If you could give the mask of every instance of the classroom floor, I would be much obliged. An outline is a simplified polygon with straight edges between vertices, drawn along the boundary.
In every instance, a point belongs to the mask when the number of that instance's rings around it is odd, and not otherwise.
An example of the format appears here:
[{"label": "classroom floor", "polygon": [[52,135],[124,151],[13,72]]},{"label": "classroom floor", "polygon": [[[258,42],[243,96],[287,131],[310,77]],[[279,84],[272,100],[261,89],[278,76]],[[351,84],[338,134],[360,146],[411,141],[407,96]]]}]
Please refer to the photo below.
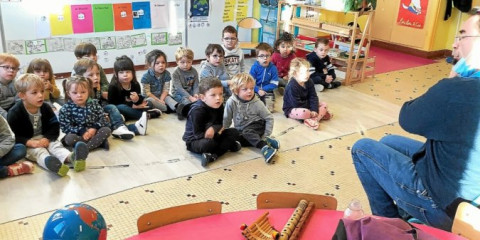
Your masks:
[{"label": "classroom floor", "polygon": [[368,201],[354,170],[349,150],[355,141],[363,137],[378,139],[387,134],[398,134],[419,138],[405,133],[398,125],[398,112],[402,103],[420,95],[440,79],[447,76],[451,67],[443,61],[432,64],[378,75],[361,83],[319,93],[320,99],[327,102],[334,116],[332,120],[321,122],[319,131],[314,131],[295,121],[284,117],[281,111],[282,99],[278,99],[276,106],[274,136],[281,141],[281,148],[272,164],[265,164],[257,149],[245,148],[239,153],[229,153],[206,168],[201,167],[197,156],[186,151],[181,138],[185,121],[179,122],[173,114],[149,121],[148,136],[139,136],[126,143],[116,139],[110,139],[111,151],[98,150],[92,153],[88,161],[89,169],[80,173],[69,172],[69,177],[59,178],[37,168],[35,174],[17,177],[1,181],[0,200],[3,211],[0,217],[0,235],[2,239],[41,239],[44,224],[55,208],[74,202],[84,202],[97,208],[106,220],[109,228],[108,239],[122,239],[137,233],[136,220],[143,213],[176,205],[209,200],[223,201],[223,212],[254,209],[256,195],[263,191],[289,191],[332,195],[338,199],[338,209],[344,209],[353,197],[364,203],[364,209],[369,212]]}]

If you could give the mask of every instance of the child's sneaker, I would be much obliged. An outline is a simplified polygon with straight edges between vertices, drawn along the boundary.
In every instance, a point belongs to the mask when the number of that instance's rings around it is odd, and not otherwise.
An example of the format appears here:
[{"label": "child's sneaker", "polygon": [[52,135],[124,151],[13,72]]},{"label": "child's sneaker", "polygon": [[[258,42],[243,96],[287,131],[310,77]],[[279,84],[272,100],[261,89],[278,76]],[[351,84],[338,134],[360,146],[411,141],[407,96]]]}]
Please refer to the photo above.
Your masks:
[{"label": "child's sneaker", "polygon": [[179,103],[176,108],[176,111],[178,120],[184,120],[184,117],[182,111],[183,113],[183,108],[186,106],[182,103]]},{"label": "child's sneaker", "polygon": [[33,173],[34,169],[34,164],[30,162],[26,161],[23,162],[15,163],[8,166],[8,176],[15,176],[24,174],[29,173]]},{"label": "child's sneaker", "polygon": [[278,140],[268,137],[266,137],[266,141],[269,146],[275,149],[279,149],[280,148],[280,144]]},{"label": "child's sneaker", "polygon": [[319,128],[319,124],[318,121],[317,121],[314,119],[305,119],[304,122],[304,124],[310,128],[315,129],[313,130],[317,130]]},{"label": "child's sneaker", "polygon": [[324,90],[324,86],[320,84],[315,84],[314,87],[315,87],[315,91],[318,92],[322,92]]},{"label": "child's sneaker", "polygon": [[127,127],[124,125],[122,125],[116,129],[112,131],[112,135],[113,137],[125,140],[129,140],[133,138],[135,135],[133,132],[129,131]]},{"label": "child's sneaker", "polygon": [[58,175],[62,177],[66,176],[69,170],[69,167],[61,162],[59,159],[53,156],[47,156],[45,159],[45,165],[47,169],[58,174]]},{"label": "child's sneaker", "polygon": [[77,142],[71,154],[71,159],[75,171],[78,172],[85,170],[86,166],[86,160],[88,156],[89,151],[87,145],[83,142]]},{"label": "child's sneaker", "polygon": [[162,112],[158,109],[151,109],[147,111],[147,114],[149,119],[158,118],[161,116]]},{"label": "child's sneaker", "polygon": [[135,123],[135,127],[136,127],[139,134],[142,135],[146,135],[147,127],[148,118],[147,116],[147,112],[143,112],[141,118]]},{"label": "child's sneaker", "polygon": [[267,145],[263,147],[262,147],[261,151],[263,156],[264,156],[265,160],[266,163],[270,163],[271,160],[276,153],[277,151],[278,150],[274,148]]},{"label": "child's sneaker", "polygon": [[201,164],[203,167],[207,166],[210,162],[214,162],[217,158],[216,154],[207,153],[203,153],[202,155]]},{"label": "child's sneaker", "polygon": [[240,151],[242,147],[240,142],[239,141],[235,141],[231,149],[229,150],[232,152],[236,152]]}]

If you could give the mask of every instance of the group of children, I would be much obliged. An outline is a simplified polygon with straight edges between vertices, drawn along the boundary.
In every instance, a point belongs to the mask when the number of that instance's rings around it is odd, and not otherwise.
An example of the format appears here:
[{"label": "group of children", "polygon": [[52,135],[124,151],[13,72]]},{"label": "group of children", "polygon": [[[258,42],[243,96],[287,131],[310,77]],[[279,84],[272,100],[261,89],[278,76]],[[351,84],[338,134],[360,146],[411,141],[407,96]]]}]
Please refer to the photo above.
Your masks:
[{"label": "group of children", "polygon": [[[188,151],[202,154],[202,167],[213,161],[228,151],[238,151],[245,146],[252,146],[260,149],[268,164],[281,145],[278,141],[270,137],[273,129],[273,114],[274,91],[281,83],[285,88],[283,109],[285,116],[303,121],[309,127],[317,129],[319,120],[331,118],[326,103],[319,101],[310,76],[310,62],[296,57],[293,51],[293,37],[285,33],[275,44],[275,50],[267,43],[260,43],[256,48],[257,60],[250,70],[249,74],[245,73],[244,55],[238,44],[237,31],[233,26],[226,26],[222,33],[222,44],[209,44],[206,49],[206,61],[202,62],[200,74],[192,66],[194,55],[192,50],[181,47],[174,53],[177,66],[172,75],[167,69],[167,55],[160,50],[153,50],[146,55],[146,65],[148,69],[139,82],[136,76],[135,66],[128,56],[118,57],[114,64],[114,75],[109,83],[102,68],[97,62],[97,50],[93,44],[81,43],[75,49],[76,62],[71,77],[63,81],[65,99],[60,99],[60,92],[55,83],[52,67],[47,59],[33,59],[24,73],[14,81],[20,65],[18,59],[10,54],[0,54],[0,160],[0,178],[33,172],[34,166],[30,161],[16,162],[23,158],[36,162],[43,168],[62,176],[66,175],[72,165],[75,171],[84,171],[89,151],[100,147],[109,150],[108,138],[111,134],[116,138],[128,140],[135,136],[146,134],[148,119],[161,117],[162,112],[176,112],[179,120],[188,117],[183,137]],[[318,40],[314,52],[307,57],[316,69],[316,80],[326,88],[338,87],[327,55],[328,41]],[[66,135],[59,141],[60,130]],[[136,121],[127,125],[125,121]]]}]

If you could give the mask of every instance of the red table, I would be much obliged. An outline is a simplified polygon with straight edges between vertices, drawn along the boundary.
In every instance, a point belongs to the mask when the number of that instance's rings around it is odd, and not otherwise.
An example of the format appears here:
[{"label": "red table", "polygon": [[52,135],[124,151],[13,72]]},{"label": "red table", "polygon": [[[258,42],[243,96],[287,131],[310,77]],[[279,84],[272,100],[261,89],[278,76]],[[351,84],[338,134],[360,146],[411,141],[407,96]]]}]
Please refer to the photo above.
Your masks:
[{"label": "red table", "polygon": [[[168,240],[181,239],[189,240],[196,239],[220,239],[239,240],[244,239],[241,233],[240,226],[244,223],[248,225],[253,222],[264,213],[268,210],[269,214],[268,217],[270,222],[277,230],[281,231],[295,209],[262,209],[260,210],[254,210],[224,213],[185,221],[160,227],[128,238],[128,240],[151,239],[170,239]],[[316,209],[307,224],[302,231],[301,239],[325,239],[331,240],[337,226],[339,219],[343,217],[343,212],[332,210],[322,210]],[[440,239],[451,240],[464,240],[464,238],[448,232],[423,225],[413,225]]]}]

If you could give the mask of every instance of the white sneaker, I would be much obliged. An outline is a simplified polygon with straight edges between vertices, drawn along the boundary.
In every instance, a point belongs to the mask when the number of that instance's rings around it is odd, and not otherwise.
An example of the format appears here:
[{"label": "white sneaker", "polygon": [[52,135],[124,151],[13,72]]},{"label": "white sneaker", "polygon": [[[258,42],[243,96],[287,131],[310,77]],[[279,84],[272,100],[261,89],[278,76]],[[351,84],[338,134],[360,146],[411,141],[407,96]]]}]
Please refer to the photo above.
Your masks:
[{"label": "white sneaker", "polygon": [[147,112],[143,112],[141,117],[135,124],[136,127],[140,135],[145,135],[146,133],[147,127],[147,123],[148,119],[147,116]]},{"label": "white sneaker", "polygon": [[320,84],[316,84],[314,85],[316,92],[322,92],[324,90],[324,86]]},{"label": "white sneaker", "polygon": [[128,140],[132,139],[135,135],[133,132],[129,131],[127,127],[124,125],[121,126],[114,130],[112,132],[113,137],[123,139]]}]

